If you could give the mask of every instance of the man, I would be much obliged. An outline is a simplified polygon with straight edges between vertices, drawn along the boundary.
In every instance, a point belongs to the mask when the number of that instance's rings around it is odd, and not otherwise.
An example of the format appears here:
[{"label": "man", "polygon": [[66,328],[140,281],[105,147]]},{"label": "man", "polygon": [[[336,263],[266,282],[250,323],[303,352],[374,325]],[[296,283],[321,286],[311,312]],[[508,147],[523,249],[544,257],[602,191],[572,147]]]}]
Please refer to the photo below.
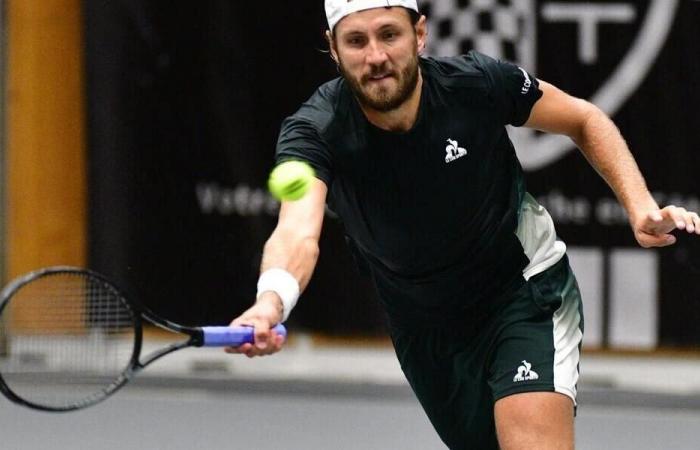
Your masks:
[{"label": "man", "polygon": [[667,246],[676,240],[670,233],[676,228],[700,234],[699,215],[671,206],[660,209],[651,196],[629,150],[614,124],[595,106],[572,97],[514,65],[476,53],[452,58],[421,58],[427,37],[426,19],[418,13],[416,0],[326,0],[329,48],[342,76],[324,85],[281,127],[276,160],[301,159],[314,166],[317,178],[306,196],[297,202],[282,202],[278,225],[265,245],[256,304],[232,322],[256,326],[256,343],[227,351],[256,356],[279,352],[284,340],[268,330],[286,317],[311,277],[319,252],[318,244],[326,201],[342,220],[352,249],[373,280],[389,319],[391,336],[404,373],[442,440],[452,449],[573,449],[573,424],[582,322],[579,292],[549,214],[525,191],[522,171],[504,127],[507,123],[570,136],[611,187],[628,213],[635,237],[643,247]]}]

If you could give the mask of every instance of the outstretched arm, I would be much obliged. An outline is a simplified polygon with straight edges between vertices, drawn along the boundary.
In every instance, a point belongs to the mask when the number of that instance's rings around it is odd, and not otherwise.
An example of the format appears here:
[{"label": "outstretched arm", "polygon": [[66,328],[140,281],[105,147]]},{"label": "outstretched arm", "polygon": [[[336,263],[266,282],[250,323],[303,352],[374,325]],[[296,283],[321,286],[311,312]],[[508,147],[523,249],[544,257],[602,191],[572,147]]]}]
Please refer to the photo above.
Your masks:
[{"label": "outstretched arm", "polygon": [[[313,273],[319,254],[319,241],[324,214],[327,188],[324,182],[314,178],[313,183],[304,197],[294,202],[282,202],[277,226],[264,246],[261,268],[261,274],[270,269],[282,269],[291,274],[299,285],[300,292],[305,289]],[[270,332],[270,328],[282,321],[284,312],[283,302],[275,291],[260,292],[254,305],[232,321],[232,325],[250,325],[255,327],[255,344],[244,344],[239,347],[226,349],[230,353],[243,353],[250,357],[269,354],[279,351],[283,343],[283,338]]]},{"label": "outstretched arm", "polygon": [[576,144],[590,163],[612,189],[627,212],[636,238],[642,247],[660,247],[675,244],[675,237],[669,233],[675,229],[685,230],[690,233],[700,234],[700,218],[697,213],[687,211],[682,207],[670,206],[660,209],[650,193],[642,175],[625,141],[617,128],[607,115],[594,105],[584,100],[572,97],[550,84],[540,80],[540,88],[543,92],[542,98],[536,102],[525,126],[547,132],[569,136]]}]

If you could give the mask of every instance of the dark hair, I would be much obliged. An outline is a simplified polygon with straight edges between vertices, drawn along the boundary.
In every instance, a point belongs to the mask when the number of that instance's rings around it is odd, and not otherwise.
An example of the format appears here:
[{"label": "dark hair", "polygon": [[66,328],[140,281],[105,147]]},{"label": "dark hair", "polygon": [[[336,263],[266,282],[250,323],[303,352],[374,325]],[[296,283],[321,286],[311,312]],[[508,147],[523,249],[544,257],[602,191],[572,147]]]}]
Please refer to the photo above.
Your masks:
[{"label": "dark hair", "polygon": [[412,9],[406,9],[409,14],[412,25],[416,25],[420,19],[422,15],[418,12]]}]

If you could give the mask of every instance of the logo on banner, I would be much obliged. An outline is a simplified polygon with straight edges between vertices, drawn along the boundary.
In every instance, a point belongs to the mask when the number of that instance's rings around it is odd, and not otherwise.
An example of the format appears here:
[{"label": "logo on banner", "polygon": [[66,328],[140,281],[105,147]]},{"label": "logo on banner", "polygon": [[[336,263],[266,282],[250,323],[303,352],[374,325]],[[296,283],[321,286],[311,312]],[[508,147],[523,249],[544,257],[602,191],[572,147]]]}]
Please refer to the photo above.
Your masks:
[{"label": "logo on banner", "polygon": [[[511,61],[533,73],[538,73],[538,51],[545,42],[538,42],[541,32],[538,28],[553,25],[570,27],[576,32],[563,34],[561,39],[573,38],[577,64],[584,68],[603,67],[604,62],[601,54],[607,46],[600,29],[615,27],[625,31],[636,30],[623,54],[614,60],[614,66],[597,71],[606,74],[595,80],[596,89],[585,96],[609,115],[614,115],[637,90],[653,65],[670,31],[678,5],[678,0],[612,0],[604,2],[523,0],[423,0],[418,7],[428,18],[429,35],[427,53],[438,56],[448,56],[462,54],[473,49],[499,59]],[[562,136],[542,134],[523,128],[509,128],[509,134],[514,142],[523,167],[530,170],[542,168],[558,160],[574,148],[570,140]]]}]

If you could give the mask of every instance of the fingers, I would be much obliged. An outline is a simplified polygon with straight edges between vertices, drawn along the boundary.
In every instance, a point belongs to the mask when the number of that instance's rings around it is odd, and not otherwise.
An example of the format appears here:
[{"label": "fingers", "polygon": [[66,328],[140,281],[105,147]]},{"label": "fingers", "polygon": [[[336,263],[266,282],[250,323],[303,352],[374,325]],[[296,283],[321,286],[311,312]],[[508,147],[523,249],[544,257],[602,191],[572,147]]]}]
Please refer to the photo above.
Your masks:
[{"label": "fingers", "polygon": [[700,234],[700,218],[696,212],[688,211],[684,208],[671,205],[664,208],[660,212],[667,221],[672,221],[676,229],[684,230],[690,233]]},{"label": "fingers", "polygon": [[248,357],[257,356],[266,356],[277,352],[281,350],[285,338],[283,336],[279,335],[272,329],[265,338],[263,345],[260,345],[264,338],[256,338],[256,342],[246,354]]},{"label": "fingers", "polygon": [[244,354],[249,357],[262,356],[268,355],[280,351],[284,343],[284,336],[278,335],[272,327],[282,320],[282,308],[281,301],[275,293],[274,297],[269,295],[265,298],[259,298],[254,305],[247,310],[240,316],[231,322],[231,326],[249,326],[254,328],[254,342],[243,344],[237,347],[226,347],[225,352],[235,354]]},{"label": "fingers", "polygon": [[275,330],[271,328],[271,324],[269,320],[262,318],[244,314],[231,323],[232,326],[251,326],[254,330],[254,342],[243,344],[237,347],[225,347],[225,352],[232,354],[244,354],[249,357],[264,356],[280,351],[284,343],[284,336],[278,335]]},{"label": "fingers", "polygon": [[235,348],[231,347],[226,349],[227,353],[240,353],[245,355],[250,358],[258,356],[266,356],[280,351],[283,345],[285,340],[284,336],[279,335],[273,330],[268,329],[266,333],[258,333],[256,328],[256,335],[254,343],[247,343]]},{"label": "fingers", "polygon": [[638,243],[644,248],[660,247],[664,247],[672,245],[676,242],[676,238],[672,235],[668,234],[664,234],[660,235],[644,233],[645,232],[638,232],[636,236]]},{"label": "fingers", "polygon": [[674,244],[677,238],[669,233],[674,230],[684,230],[689,233],[700,235],[700,216],[695,212],[688,211],[684,208],[671,205],[659,210],[649,212],[646,218],[635,230],[635,236],[641,246],[646,248],[655,247],[663,247]]},{"label": "fingers", "polygon": [[689,221],[688,211],[680,207],[671,206],[663,209],[667,211],[669,216],[677,229],[683,230],[687,228]]},{"label": "fingers", "polygon": [[697,213],[693,212],[688,212],[686,219],[686,232],[691,233],[700,234],[700,218]]},{"label": "fingers", "polygon": [[646,216],[639,222],[633,222],[633,228],[638,232],[647,234],[660,236],[668,233],[675,229],[676,229],[676,222],[671,216],[671,209],[665,209],[663,210],[655,210],[648,212]]},{"label": "fingers", "polygon": [[285,341],[285,338],[271,330],[269,339],[267,339],[264,345],[260,345],[260,341],[258,340],[254,343],[246,343],[236,347],[226,347],[224,352],[231,354],[244,354],[249,357],[264,356],[272,354],[280,351]]}]

